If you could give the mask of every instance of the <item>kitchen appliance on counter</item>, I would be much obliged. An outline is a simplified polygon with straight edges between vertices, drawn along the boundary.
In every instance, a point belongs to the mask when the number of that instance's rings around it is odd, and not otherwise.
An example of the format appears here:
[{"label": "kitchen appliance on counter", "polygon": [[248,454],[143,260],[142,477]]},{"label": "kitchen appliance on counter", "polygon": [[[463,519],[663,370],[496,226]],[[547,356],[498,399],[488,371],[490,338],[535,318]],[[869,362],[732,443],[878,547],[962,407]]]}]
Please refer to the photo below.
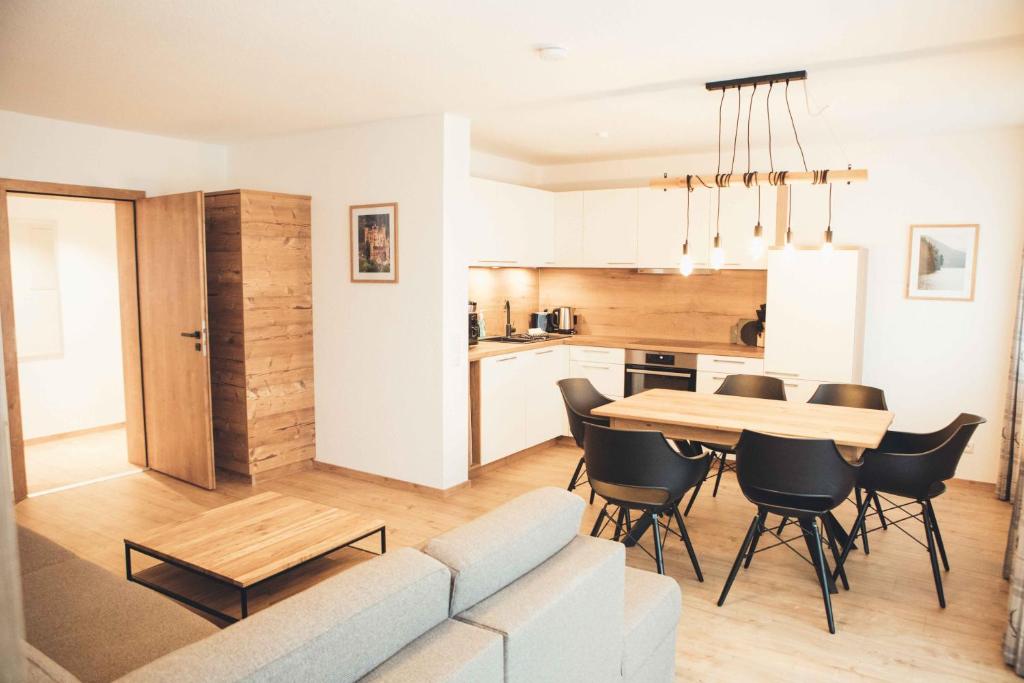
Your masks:
[{"label": "kitchen appliance on counter", "polygon": [[696,391],[697,363],[697,354],[686,353],[625,349],[625,380],[624,393],[626,397],[652,389],[667,389],[685,391]]},{"label": "kitchen appliance on counter", "polygon": [[473,301],[469,301],[468,322],[468,342],[470,347],[477,344],[481,335],[479,314],[477,312],[477,303]]},{"label": "kitchen appliance on counter", "polygon": [[576,334],[576,316],[572,307],[568,306],[556,307],[552,312],[554,318],[552,323],[554,332],[561,334]]},{"label": "kitchen appliance on counter", "polygon": [[529,317],[529,329],[539,329],[545,332],[555,332],[554,315],[546,309],[544,311],[531,313]]}]

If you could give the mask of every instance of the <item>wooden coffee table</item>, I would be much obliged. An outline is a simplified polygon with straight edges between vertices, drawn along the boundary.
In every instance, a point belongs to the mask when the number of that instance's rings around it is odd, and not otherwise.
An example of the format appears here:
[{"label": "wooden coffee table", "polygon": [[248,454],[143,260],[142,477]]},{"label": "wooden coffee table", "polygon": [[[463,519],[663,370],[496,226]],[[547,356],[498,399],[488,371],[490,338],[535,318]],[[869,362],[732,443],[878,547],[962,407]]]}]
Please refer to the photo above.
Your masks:
[{"label": "wooden coffee table", "polygon": [[247,617],[249,591],[261,583],[379,533],[381,555],[386,551],[385,522],[347,511],[276,493],[268,492],[210,510],[188,520],[164,526],[146,535],[124,539],[126,576],[129,581],[138,583],[190,606],[230,622],[236,622],[237,618],[133,573],[131,558],[132,550],[239,590],[241,619]]}]

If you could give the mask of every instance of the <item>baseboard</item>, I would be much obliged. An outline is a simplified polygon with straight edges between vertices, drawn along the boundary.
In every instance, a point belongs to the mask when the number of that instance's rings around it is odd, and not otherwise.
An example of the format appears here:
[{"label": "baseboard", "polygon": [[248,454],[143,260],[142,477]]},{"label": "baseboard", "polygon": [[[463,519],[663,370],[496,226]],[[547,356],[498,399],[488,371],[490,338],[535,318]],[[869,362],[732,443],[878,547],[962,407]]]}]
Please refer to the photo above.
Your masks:
[{"label": "baseboard", "polygon": [[104,425],[39,437],[24,440],[23,445],[28,446],[37,445],[45,443],[67,439],[105,431],[126,428],[125,422],[111,424]]},{"label": "baseboard", "polygon": [[468,473],[471,480],[524,458],[535,454],[554,445],[562,443],[564,439],[575,447],[575,443],[570,437],[559,436],[486,464],[473,466]]},{"label": "baseboard", "polygon": [[372,483],[399,490],[416,492],[436,498],[445,499],[463,489],[472,486],[469,480],[445,489],[436,488],[352,469],[313,459],[312,464],[314,469],[330,472],[361,481]]}]

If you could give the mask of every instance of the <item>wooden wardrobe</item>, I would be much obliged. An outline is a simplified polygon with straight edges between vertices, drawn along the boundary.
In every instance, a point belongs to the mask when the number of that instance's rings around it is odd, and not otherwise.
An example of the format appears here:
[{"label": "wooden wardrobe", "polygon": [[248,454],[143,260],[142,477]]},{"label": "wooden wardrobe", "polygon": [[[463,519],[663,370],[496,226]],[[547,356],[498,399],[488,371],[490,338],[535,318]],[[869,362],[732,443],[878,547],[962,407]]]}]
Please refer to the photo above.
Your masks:
[{"label": "wooden wardrobe", "polygon": [[251,482],[310,466],[315,454],[310,197],[249,190],[234,190],[205,194],[205,206],[210,354],[215,465],[247,477]]}]

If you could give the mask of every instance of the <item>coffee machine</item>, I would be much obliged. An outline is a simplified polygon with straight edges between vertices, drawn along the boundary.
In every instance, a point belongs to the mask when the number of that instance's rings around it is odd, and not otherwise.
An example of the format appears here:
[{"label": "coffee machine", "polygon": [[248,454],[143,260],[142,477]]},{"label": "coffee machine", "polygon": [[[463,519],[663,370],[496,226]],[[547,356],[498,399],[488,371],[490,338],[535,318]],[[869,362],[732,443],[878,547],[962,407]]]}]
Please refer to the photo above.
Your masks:
[{"label": "coffee machine", "polygon": [[476,345],[479,341],[480,335],[479,315],[477,312],[477,303],[473,301],[469,301],[468,322],[468,342],[470,346]]}]

